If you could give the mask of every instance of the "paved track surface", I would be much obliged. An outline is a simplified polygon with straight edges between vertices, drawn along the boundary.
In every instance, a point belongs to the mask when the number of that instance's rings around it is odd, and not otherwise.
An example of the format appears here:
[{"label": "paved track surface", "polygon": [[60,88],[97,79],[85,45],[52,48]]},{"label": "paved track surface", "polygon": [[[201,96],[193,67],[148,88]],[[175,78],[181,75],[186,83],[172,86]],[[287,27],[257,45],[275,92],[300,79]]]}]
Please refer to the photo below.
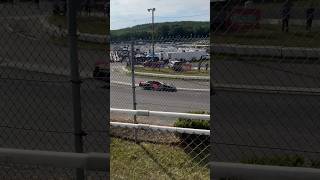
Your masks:
[{"label": "paved track surface", "polygon": [[[293,95],[283,93],[279,94],[275,93],[263,93],[227,91],[220,89],[212,96],[211,103],[211,112],[213,112],[213,118],[211,126],[213,131],[213,140],[217,143],[213,149],[216,156],[216,160],[231,161],[238,161],[255,156],[267,156],[273,154],[302,154],[307,158],[318,159],[317,155],[320,148],[320,144],[318,140],[320,136],[318,129],[320,125],[319,121],[320,96],[314,95],[297,94]],[[227,83],[243,85],[265,85],[277,87],[306,87],[319,88],[319,65],[313,64],[273,63],[259,63],[251,64],[246,62],[232,61],[217,61],[213,69],[212,81],[219,83]]]}]

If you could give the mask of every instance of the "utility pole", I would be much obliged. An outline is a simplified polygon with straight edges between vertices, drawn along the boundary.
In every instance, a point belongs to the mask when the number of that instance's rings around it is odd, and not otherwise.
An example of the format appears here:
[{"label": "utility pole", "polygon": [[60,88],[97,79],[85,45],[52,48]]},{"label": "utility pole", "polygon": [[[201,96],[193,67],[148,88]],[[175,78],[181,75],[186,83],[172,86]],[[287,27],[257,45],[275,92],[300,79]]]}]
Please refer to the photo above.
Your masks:
[{"label": "utility pole", "polygon": [[[132,83],[132,87],[133,103],[133,110],[136,110],[136,103],[137,105],[136,101],[135,84],[135,73],[134,71],[135,67],[134,63],[135,65],[134,58],[134,42],[132,38],[131,43],[131,48],[130,52],[132,52],[128,55],[130,56],[131,68]],[[136,143],[137,141],[137,131],[135,128],[134,133],[134,137]],[[134,114],[134,124],[137,124],[136,114],[135,116]]]},{"label": "utility pole", "polygon": [[[72,89],[73,111],[74,131],[74,135],[75,151],[78,153],[83,153],[83,137],[85,134],[82,129],[81,108],[81,98],[80,94],[81,82],[79,72],[78,50],[77,49],[77,19],[76,21],[77,13],[77,0],[68,0],[67,8],[68,8],[68,36],[70,55],[71,77]],[[80,168],[76,168],[76,180],[84,180],[84,169]]]},{"label": "utility pole", "polygon": [[155,56],[154,52],[155,54],[154,49],[154,33],[155,29],[154,28],[154,11],[157,9],[153,8],[152,8],[148,9],[148,12],[150,12],[151,10],[152,14],[152,61],[154,61],[154,54]]}]

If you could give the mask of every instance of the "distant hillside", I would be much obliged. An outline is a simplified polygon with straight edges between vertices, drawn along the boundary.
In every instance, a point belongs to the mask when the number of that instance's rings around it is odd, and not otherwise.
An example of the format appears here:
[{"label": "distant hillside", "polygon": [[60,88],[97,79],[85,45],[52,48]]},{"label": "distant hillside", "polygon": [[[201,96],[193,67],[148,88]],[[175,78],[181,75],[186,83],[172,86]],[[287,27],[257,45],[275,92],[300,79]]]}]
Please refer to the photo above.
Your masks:
[{"label": "distant hillside", "polygon": [[[165,37],[179,37],[177,36],[189,37],[194,36],[192,37],[199,36],[209,36],[210,28],[210,24],[209,22],[187,21],[181,21],[179,22],[173,22],[155,23],[155,34],[156,38]],[[147,39],[151,38],[152,32],[152,24],[144,24],[142,25],[138,25],[130,28],[126,28],[117,30],[112,30],[111,33],[111,40],[114,41],[125,40],[129,40],[132,35],[135,39]]]}]

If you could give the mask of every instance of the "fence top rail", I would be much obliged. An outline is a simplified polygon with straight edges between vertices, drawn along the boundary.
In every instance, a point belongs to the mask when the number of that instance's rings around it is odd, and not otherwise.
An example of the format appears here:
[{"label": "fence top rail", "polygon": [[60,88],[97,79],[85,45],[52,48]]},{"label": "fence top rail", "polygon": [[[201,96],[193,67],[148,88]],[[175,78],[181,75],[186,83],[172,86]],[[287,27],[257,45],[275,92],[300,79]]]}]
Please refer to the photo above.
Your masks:
[{"label": "fence top rail", "polygon": [[269,179],[276,180],[302,180],[300,179],[316,180],[320,179],[320,169],[300,167],[293,167],[277,166],[265,165],[245,164],[239,163],[217,162],[210,162],[210,168],[215,170],[211,177],[217,178],[226,177],[237,177],[246,179],[250,179],[269,180]]},{"label": "fence top rail", "polygon": [[110,122],[110,125],[116,127],[128,128],[139,129],[152,130],[157,131],[161,131],[177,133],[193,134],[198,135],[203,135],[210,136],[210,130],[201,129],[183,128],[176,127],[162,126],[153,125],[145,124],[138,124],[128,123],[114,122]]},{"label": "fence top rail", "polygon": [[116,113],[121,113],[130,115],[145,116],[156,116],[169,117],[182,118],[195,119],[206,120],[210,120],[210,115],[204,114],[200,114],[184,113],[172,112],[154,111],[144,110],[140,110],[124,109],[110,108],[110,111]]},{"label": "fence top rail", "polygon": [[0,162],[5,163],[19,164],[36,165],[46,166],[50,167],[67,168],[82,168],[88,170],[100,171],[104,171],[108,172],[109,170],[108,164],[109,158],[109,154],[103,153],[85,153],[63,152],[48,151],[32,150],[28,150],[5,148],[0,148]]}]

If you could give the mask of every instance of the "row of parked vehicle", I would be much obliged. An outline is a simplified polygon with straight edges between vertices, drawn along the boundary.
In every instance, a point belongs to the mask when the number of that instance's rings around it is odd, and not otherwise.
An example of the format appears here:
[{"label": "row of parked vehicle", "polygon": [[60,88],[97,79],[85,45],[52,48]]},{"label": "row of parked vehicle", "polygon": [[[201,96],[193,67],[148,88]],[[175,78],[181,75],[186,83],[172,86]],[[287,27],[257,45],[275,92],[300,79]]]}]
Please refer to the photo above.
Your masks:
[{"label": "row of parked vehicle", "polygon": [[[145,90],[161,91],[176,92],[177,90],[177,89],[173,84],[169,84],[157,81],[140,81],[138,86]],[[106,82],[108,85],[110,82],[110,66],[105,62],[96,62],[95,67],[93,71],[93,75],[94,79]]]}]

